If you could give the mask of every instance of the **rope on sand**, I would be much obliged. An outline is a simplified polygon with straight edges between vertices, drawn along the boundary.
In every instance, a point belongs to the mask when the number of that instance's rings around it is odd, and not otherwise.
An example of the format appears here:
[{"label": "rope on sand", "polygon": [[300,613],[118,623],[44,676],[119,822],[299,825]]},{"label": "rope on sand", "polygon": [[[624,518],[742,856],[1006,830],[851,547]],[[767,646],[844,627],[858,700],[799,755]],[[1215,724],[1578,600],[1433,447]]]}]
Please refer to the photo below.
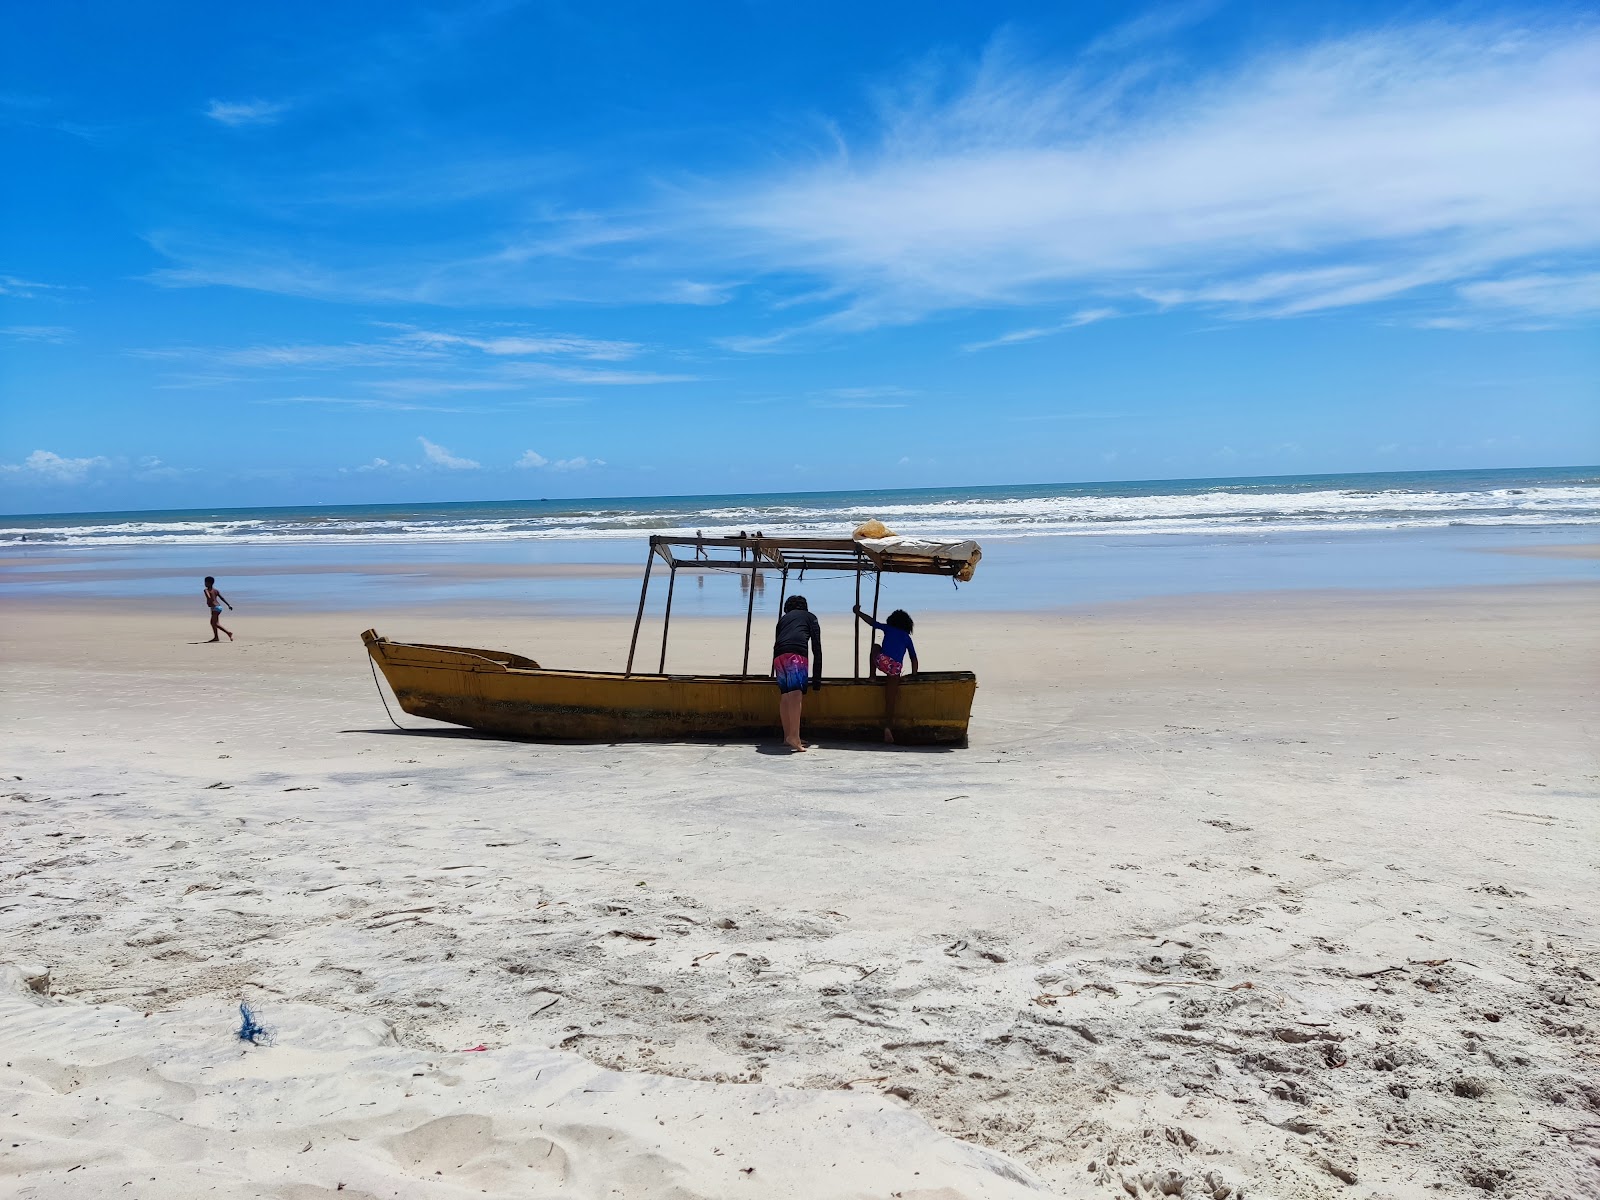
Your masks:
[{"label": "rope on sand", "polygon": [[401,726],[393,716],[388,704],[381,684],[378,679],[374,661],[369,654],[369,668],[371,668],[374,683],[384,707],[386,714],[395,728],[405,731],[405,727]]}]

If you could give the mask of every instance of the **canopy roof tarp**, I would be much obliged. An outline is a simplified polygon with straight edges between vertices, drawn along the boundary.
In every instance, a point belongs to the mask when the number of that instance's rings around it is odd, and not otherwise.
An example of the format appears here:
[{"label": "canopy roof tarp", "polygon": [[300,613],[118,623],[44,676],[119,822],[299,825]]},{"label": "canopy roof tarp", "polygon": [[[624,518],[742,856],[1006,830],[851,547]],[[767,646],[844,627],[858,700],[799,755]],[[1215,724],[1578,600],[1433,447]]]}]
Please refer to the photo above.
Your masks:
[{"label": "canopy roof tarp", "polygon": [[982,552],[974,541],[942,541],[911,537],[833,538],[743,536],[723,537],[676,537],[656,535],[650,538],[651,551],[672,567],[747,570],[766,568],[784,571],[834,571],[917,574],[947,576],[963,582],[971,579]]}]

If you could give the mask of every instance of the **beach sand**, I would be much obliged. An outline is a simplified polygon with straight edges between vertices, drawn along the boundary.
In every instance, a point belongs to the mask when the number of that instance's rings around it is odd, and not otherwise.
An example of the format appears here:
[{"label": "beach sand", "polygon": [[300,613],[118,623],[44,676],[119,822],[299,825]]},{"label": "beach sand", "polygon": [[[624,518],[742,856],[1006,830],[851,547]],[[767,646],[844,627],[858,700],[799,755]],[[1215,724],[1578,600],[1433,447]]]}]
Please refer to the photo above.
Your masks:
[{"label": "beach sand", "polygon": [[[86,603],[6,608],[0,934],[0,1084],[5,1191],[27,1197],[614,1195],[662,1197],[1364,1197],[1600,1195],[1600,777],[1594,757],[1600,585],[1183,598],[1033,614],[931,615],[916,630],[925,668],[974,667],[981,682],[967,750],[826,746],[801,757],[746,743],[558,746],[492,741],[382,710],[357,636],[366,623],[393,638],[507,647],[555,666],[620,666],[628,622],[440,613],[230,615],[239,643],[202,646],[203,613]],[[724,669],[737,663],[741,622],[675,619],[671,667]],[[241,998],[277,1033],[274,1046],[249,1047],[234,1037]],[[847,619],[824,615],[831,673],[849,669]]]},{"label": "beach sand", "polygon": [[1552,545],[1504,547],[1498,548],[1493,552],[1540,557],[1579,560],[1591,560],[1600,559],[1600,544],[1585,543]]}]

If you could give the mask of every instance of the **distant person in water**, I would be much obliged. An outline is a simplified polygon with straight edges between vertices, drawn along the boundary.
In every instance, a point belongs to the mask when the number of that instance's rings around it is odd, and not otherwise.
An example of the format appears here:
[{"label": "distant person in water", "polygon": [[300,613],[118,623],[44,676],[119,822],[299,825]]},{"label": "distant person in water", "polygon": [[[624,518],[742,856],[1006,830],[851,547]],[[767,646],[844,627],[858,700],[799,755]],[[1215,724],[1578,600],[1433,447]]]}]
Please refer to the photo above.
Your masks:
[{"label": "distant person in water", "polygon": [[857,605],[853,610],[856,616],[883,634],[881,645],[873,646],[873,665],[885,678],[885,715],[884,742],[892,743],[894,739],[892,731],[904,658],[909,654],[913,675],[919,670],[917,655],[911,636],[915,622],[904,610],[896,609],[881,623],[872,619]]},{"label": "distant person in water", "polygon": [[219,632],[226,633],[231,642],[235,635],[220,624],[220,617],[225,604],[231,613],[233,607],[216,588],[214,577],[206,576],[204,582],[204,599],[209,612],[211,628],[213,635],[209,642],[220,642]]},{"label": "distant person in water", "polygon": [[[818,619],[810,612],[803,596],[793,595],[786,600],[783,612],[776,625],[772,673],[780,689],[780,714],[785,744],[794,752],[804,752],[807,748],[800,735],[803,696],[809,679],[813,691],[821,687],[822,647]],[[815,652],[808,660],[808,647]]]}]

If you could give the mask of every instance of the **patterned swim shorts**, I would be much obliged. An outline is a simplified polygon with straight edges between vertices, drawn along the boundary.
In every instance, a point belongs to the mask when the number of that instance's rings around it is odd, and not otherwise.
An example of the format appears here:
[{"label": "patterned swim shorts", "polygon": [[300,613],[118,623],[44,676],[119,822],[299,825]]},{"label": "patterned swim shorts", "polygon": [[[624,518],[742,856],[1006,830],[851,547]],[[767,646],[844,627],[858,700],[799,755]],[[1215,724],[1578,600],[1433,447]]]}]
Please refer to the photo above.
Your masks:
[{"label": "patterned swim shorts", "polygon": [[773,662],[772,673],[778,684],[781,693],[804,690],[807,684],[809,675],[809,662],[805,655],[790,653],[776,656]]},{"label": "patterned swim shorts", "polygon": [[880,652],[875,657],[874,664],[878,672],[885,676],[900,677],[903,672],[903,662],[891,659],[887,655]]}]

